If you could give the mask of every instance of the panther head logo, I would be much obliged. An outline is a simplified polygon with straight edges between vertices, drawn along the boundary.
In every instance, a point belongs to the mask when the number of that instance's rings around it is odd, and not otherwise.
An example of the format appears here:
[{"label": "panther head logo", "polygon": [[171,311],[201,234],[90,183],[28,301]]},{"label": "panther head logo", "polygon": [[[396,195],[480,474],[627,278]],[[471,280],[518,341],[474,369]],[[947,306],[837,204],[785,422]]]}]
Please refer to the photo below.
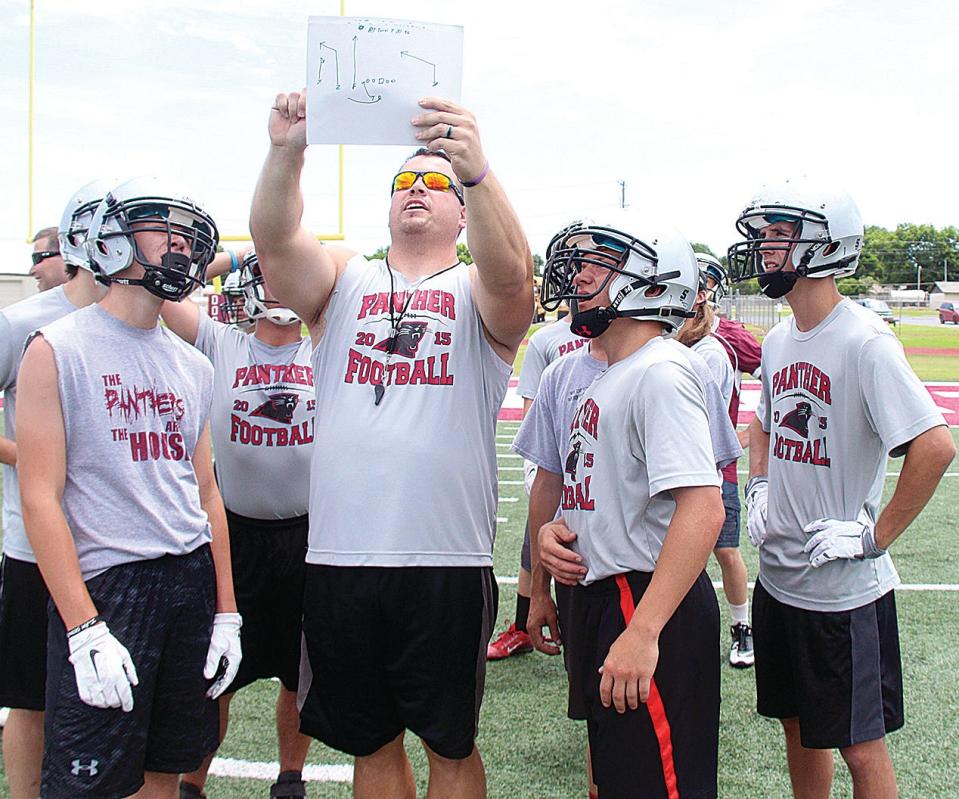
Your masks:
[{"label": "panther head logo", "polygon": [[297,406],[299,398],[298,394],[290,392],[286,392],[272,395],[262,404],[249,414],[254,417],[263,417],[287,424],[292,424],[294,412]]},{"label": "panther head logo", "polygon": [[427,322],[423,321],[402,321],[394,334],[374,345],[373,349],[389,353],[395,353],[407,358],[415,357],[419,344],[426,332]]},{"label": "panther head logo", "polygon": [[809,432],[809,420],[812,415],[812,408],[809,402],[798,402],[796,408],[786,414],[782,419],[779,426],[790,428],[805,438],[808,438]]},{"label": "panther head logo", "polygon": [[570,475],[571,480],[575,481],[578,463],[581,453],[581,448],[582,442],[576,440],[567,456],[565,464],[565,472]]}]

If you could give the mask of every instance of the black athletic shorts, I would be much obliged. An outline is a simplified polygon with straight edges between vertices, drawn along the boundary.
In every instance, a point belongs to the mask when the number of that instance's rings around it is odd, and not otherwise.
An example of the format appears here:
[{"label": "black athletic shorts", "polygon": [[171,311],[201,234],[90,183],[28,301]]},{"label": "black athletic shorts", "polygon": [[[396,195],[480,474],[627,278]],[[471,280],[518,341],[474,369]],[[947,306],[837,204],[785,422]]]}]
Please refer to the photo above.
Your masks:
[{"label": "black athletic shorts", "polygon": [[288,691],[297,691],[302,633],[303,592],[308,530],[308,515],[282,520],[259,520],[238,515],[227,510],[227,518],[229,527],[234,588],[238,609],[243,619],[242,636],[243,657],[237,675],[226,692],[234,692],[261,678],[277,677]]},{"label": "black athletic shorts", "polygon": [[765,717],[798,718],[802,746],[816,749],[841,748],[881,738],[904,725],[902,674],[895,599],[892,590],[874,602],[852,610],[837,612],[814,612],[779,603],[758,580],[753,594],[753,630],[756,661],[757,711]]},{"label": "black athletic shorts", "polygon": [[485,679],[486,649],[497,613],[497,589],[491,567],[342,567],[307,565],[303,628],[307,646],[300,681],[301,731],[337,749],[358,757],[371,755],[407,729],[419,736],[434,753],[449,759],[467,758],[473,750]]},{"label": "black athletic shorts", "polygon": [[134,708],[128,714],[117,708],[93,708],[80,700],[63,622],[51,602],[49,616],[45,737],[41,793],[44,799],[111,799],[132,795],[143,785],[143,772],[182,773],[194,771],[218,743],[218,704],[204,696],[211,683],[202,676],[212,631],[216,588],[210,547],[206,544],[188,555],[164,557],[115,566],[85,582],[92,598],[114,637],[129,650],[140,683],[133,688]]},{"label": "black athletic shorts", "polygon": [[700,575],[659,636],[659,658],[647,702],[620,715],[613,706],[603,708],[599,693],[602,666],[610,648],[624,630],[653,574],[632,572],[574,588],[570,603],[570,622],[564,626],[564,643],[569,648],[570,714],[575,719],[574,710],[585,708],[594,779],[602,799],[716,799],[720,694],[719,613],[716,594],[705,572]]},{"label": "black athletic shorts", "polygon": [[0,706],[43,712],[45,705],[46,652],[47,646],[47,606],[49,595],[37,564],[14,559],[5,555],[0,563]]}]

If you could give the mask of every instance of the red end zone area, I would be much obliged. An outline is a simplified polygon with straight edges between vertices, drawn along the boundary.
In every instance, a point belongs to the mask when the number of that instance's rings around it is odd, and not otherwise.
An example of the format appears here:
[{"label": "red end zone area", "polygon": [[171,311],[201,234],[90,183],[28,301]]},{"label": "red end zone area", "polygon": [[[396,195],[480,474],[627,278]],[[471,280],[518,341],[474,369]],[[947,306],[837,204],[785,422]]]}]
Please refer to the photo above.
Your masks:
[{"label": "red end zone area", "polygon": [[[925,386],[936,405],[943,414],[949,427],[959,427],[959,383],[941,383],[926,383]],[[746,425],[752,420],[759,401],[760,382],[756,381],[745,381],[742,386],[742,396],[738,421],[740,425]],[[523,400],[516,392],[517,380],[512,379],[505,399],[498,417],[500,421],[518,421],[522,419]]]}]

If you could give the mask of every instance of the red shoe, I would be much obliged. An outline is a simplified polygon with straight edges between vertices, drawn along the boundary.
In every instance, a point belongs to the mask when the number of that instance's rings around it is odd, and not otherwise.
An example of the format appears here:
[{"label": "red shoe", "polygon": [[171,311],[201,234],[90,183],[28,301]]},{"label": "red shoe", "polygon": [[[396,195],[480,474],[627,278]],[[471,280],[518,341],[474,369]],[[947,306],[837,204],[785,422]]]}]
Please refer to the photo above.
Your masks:
[{"label": "red shoe", "polygon": [[504,659],[513,655],[524,654],[532,651],[533,647],[530,637],[526,631],[517,630],[515,622],[489,644],[487,650],[487,660],[495,660]]}]

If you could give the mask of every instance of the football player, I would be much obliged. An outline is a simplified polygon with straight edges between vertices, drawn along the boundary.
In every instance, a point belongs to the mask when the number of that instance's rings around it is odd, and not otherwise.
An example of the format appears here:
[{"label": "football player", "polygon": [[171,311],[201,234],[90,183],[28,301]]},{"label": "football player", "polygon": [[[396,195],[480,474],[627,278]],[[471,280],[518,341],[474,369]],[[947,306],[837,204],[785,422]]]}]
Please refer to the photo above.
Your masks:
[{"label": "football player", "polygon": [[690,316],[699,281],[695,255],[684,237],[666,228],[645,231],[643,223],[628,219],[613,225],[574,224],[551,249],[544,278],[547,303],[567,299],[578,305],[571,326],[578,334],[601,340],[610,366],[582,395],[572,420],[563,471],[561,518],[542,527],[539,536],[541,562],[558,582],[573,586],[564,637],[570,685],[570,711],[578,706],[587,720],[594,779],[602,797],[716,796],[719,710],[719,672],[716,658],[719,618],[715,592],[703,569],[724,517],[703,386],[683,348],[665,340]]},{"label": "football player", "polygon": [[[739,216],[736,226],[743,238],[728,250],[731,280],[757,279],[766,296],[786,299],[794,313],[771,330],[762,344],[762,393],[756,417],[750,425],[750,479],[746,489],[747,529],[751,542],[760,548],[760,568],[753,599],[758,712],[782,721],[794,796],[812,799],[829,797],[833,773],[833,748],[838,748],[851,774],[854,795],[880,799],[897,797],[896,779],[884,736],[903,726],[903,692],[894,588],[900,582],[887,550],[924,507],[956,451],[945,421],[907,362],[900,343],[877,316],[840,295],[835,280],[855,273],[865,233],[858,209],[848,194],[804,180],[791,180],[762,188]],[[887,457],[905,457],[893,496],[880,513]]]},{"label": "football player", "polygon": [[[171,329],[206,355],[214,365],[214,384],[210,426],[218,485],[223,496],[229,530],[235,596],[243,621],[243,661],[237,674],[220,699],[221,738],[226,735],[230,702],[235,692],[258,679],[277,677],[281,684],[275,711],[280,760],[278,781],[271,787],[271,798],[282,799],[305,796],[302,770],[311,739],[299,732],[299,715],[296,705],[302,630],[301,620],[308,523],[307,512],[315,398],[310,337],[301,336],[301,320],[288,308],[280,307],[264,282],[255,252],[246,253],[236,283],[243,300],[242,315],[229,305],[226,312],[235,319],[250,319],[253,325],[251,333],[213,320],[191,301],[165,302],[161,316]],[[183,776],[180,788],[181,799],[201,798],[212,753],[198,771]]]},{"label": "football player", "polygon": [[[485,796],[485,772],[474,741],[485,671],[485,653],[496,611],[492,553],[496,506],[495,426],[515,355],[533,314],[532,259],[523,231],[483,152],[475,118],[465,107],[437,98],[424,98],[411,124],[425,146],[404,163],[391,180],[390,245],[386,259],[370,261],[343,248],[323,247],[301,224],[303,201],[299,186],[306,145],[306,95],[278,95],[269,119],[270,147],[254,197],[250,226],[263,272],[278,300],[304,320],[311,333],[317,402],[309,513],[310,525],[303,623],[309,669],[301,673],[301,730],[355,757],[354,790],[356,797],[415,796],[415,782],[402,740],[408,728],[424,741],[430,766],[429,794],[467,799]],[[455,244],[468,219],[473,266],[459,263]]]},{"label": "football player", "polygon": [[43,326],[26,348],[18,379],[18,462],[24,526],[56,611],[49,616],[46,724],[41,794],[50,798],[128,796],[143,788],[151,797],[176,798],[179,773],[195,769],[216,745],[218,726],[216,699],[232,680],[240,663],[240,619],[234,600],[224,511],[213,473],[207,422],[214,372],[207,359],[157,322],[163,300],[181,298],[201,283],[219,238],[212,218],[192,200],[149,179],[134,179],[108,192],[94,213],[87,236],[86,250],[107,292],[102,300]]},{"label": "football player", "polygon": [[[97,180],[81,187],[68,201],[58,228],[53,228],[56,258],[68,281],[0,310],[0,387],[4,392],[4,437],[0,437],[0,460],[3,464],[3,559],[0,568],[0,705],[11,708],[3,733],[4,768],[11,799],[35,799],[39,794],[42,756],[45,697],[47,610],[48,594],[25,532],[20,508],[15,427],[17,396],[17,374],[27,337],[44,325],[101,299],[106,290],[96,282],[83,244],[95,209],[109,187]],[[44,260],[53,262],[53,244],[46,238],[37,240],[41,250],[34,255],[36,270],[37,254],[50,256]]]},{"label": "football player", "polygon": [[[754,662],[752,635],[749,624],[747,570],[739,549],[740,507],[738,483],[736,476],[736,460],[723,469],[722,492],[726,518],[714,551],[722,573],[723,588],[729,607],[731,619],[731,641],[728,658],[730,665],[737,668],[749,668]],[[714,309],[721,293],[725,272],[715,258],[706,254],[696,253],[700,272],[700,284],[694,308],[695,316],[685,321],[677,339],[693,349],[707,361],[714,376],[721,386],[725,402],[724,412],[735,426],[738,409],[738,389],[734,363],[730,356],[730,350],[717,333],[720,320]],[[736,407],[733,411],[734,395]]]},{"label": "football player", "polygon": [[[523,399],[523,417],[525,418],[536,396],[541,377],[546,367],[559,357],[576,351],[587,343],[586,339],[576,335],[569,329],[570,318],[559,319],[540,328],[530,336],[518,383],[517,392]],[[492,641],[487,648],[487,660],[498,660],[532,651],[533,647],[527,628],[527,619],[530,603],[530,575],[531,571],[530,552],[530,528],[527,520],[521,552],[517,591],[516,614],[510,626]],[[535,463],[524,458],[524,485],[528,496],[537,470]]]}]

